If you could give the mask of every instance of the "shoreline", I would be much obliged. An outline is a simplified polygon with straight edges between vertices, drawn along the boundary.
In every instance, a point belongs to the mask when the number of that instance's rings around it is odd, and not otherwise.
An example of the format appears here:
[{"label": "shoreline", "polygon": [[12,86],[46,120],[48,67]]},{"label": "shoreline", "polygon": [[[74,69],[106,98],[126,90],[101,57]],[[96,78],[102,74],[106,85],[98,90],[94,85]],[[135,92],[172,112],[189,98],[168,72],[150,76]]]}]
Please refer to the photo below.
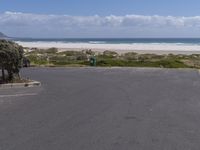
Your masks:
[{"label": "shoreline", "polygon": [[145,44],[140,43],[134,44],[100,44],[80,43],[72,43],[52,42],[26,42],[14,41],[16,42],[20,45],[29,49],[34,48],[44,49],[53,48],[51,47],[57,48],[59,52],[66,51],[78,51],[87,50],[89,49],[98,53],[101,53],[107,50],[117,52],[118,54],[122,54],[130,52],[135,52],[139,54],[160,54],[158,55],[167,54],[183,54],[187,55],[196,54],[200,54],[200,45],[193,45],[179,44],[181,45],[173,44],[149,44],[145,43]]}]

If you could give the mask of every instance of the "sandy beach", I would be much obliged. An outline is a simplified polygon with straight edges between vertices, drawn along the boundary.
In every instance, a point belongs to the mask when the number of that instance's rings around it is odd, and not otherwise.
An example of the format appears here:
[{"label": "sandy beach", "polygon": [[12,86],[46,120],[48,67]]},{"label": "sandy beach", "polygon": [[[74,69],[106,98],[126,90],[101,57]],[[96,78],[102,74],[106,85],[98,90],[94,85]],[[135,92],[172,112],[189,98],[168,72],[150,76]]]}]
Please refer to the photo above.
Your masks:
[{"label": "sandy beach", "polygon": [[172,44],[162,43],[164,44],[155,44],[157,43],[151,44],[140,43],[132,44],[103,44],[83,43],[74,43],[54,42],[26,42],[16,41],[16,42],[24,47],[33,48],[41,48],[45,49],[53,47],[58,48],[59,51],[66,51],[71,50],[78,51],[88,49],[90,49],[97,52],[102,52],[106,50],[110,50],[115,51],[120,54],[130,52],[145,53],[164,54],[170,54],[168,53],[177,54],[200,54],[200,45]]}]

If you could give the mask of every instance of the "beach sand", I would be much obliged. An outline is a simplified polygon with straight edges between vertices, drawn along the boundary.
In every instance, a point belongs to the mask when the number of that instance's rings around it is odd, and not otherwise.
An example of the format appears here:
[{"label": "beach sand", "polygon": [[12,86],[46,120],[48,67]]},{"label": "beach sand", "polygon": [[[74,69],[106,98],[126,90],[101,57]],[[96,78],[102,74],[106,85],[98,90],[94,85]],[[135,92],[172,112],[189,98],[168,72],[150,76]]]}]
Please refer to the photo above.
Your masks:
[{"label": "beach sand", "polygon": [[51,48],[53,47],[58,48],[59,51],[70,51],[68,50],[79,51],[89,49],[96,52],[102,52],[106,50],[109,50],[114,51],[120,54],[130,52],[135,52],[141,54],[147,53],[156,54],[185,54],[189,55],[190,54],[200,54],[200,45],[191,45],[179,44],[181,45],[173,44],[143,44],[145,43],[138,44],[140,43],[134,44],[100,44],[80,43],[72,43],[52,42],[25,42],[15,41],[19,44],[25,47],[32,48],[39,48],[44,49]]}]

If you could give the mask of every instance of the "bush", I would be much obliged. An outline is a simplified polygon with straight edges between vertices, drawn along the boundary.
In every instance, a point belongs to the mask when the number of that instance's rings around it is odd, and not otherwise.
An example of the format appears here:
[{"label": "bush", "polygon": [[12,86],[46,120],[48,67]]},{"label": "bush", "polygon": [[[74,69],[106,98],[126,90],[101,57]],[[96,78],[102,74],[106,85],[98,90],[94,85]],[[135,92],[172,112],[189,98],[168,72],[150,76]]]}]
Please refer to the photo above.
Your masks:
[{"label": "bush", "polygon": [[46,50],[44,50],[44,53],[54,54],[58,52],[58,49],[56,48],[50,48]]},{"label": "bush", "polygon": [[127,60],[137,60],[138,56],[138,54],[134,52],[127,52],[129,53],[125,53],[122,57]]},{"label": "bush", "polygon": [[109,51],[107,50],[103,52],[103,56],[106,57],[114,58],[119,56],[117,52],[113,51]]},{"label": "bush", "polygon": [[0,67],[2,71],[2,79],[5,80],[5,75],[4,70],[7,70],[8,74],[8,78],[9,80],[13,80],[15,78],[20,78],[19,73],[20,68],[22,67],[23,53],[24,52],[22,47],[15,43],[11,41],[4,40],[0,40]]}]

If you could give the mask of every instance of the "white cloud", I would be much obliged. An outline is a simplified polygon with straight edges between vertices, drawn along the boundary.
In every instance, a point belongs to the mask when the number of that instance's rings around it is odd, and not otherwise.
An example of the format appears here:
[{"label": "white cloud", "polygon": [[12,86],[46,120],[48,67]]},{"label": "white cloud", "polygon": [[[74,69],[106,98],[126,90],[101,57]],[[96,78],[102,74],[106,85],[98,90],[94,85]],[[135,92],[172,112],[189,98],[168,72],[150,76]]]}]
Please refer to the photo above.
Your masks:
[{"label": "white cloud", "polygon": [[1,14],[0,15],[0,29],[3,33],[5,31],[10,34],[14,36],[54,36],[59,37],[88,36],[92,36],[96,37],[101,36],[127,36],[127,37],[144,35],[149,36],[164,36],[164,34],[173,33],[175,37],[177,33],[191,34],[188,32],[192,29],[191,33],[200,33],[200,16],[188,17],[164,16],[153,15],[153,16],[136,15],[114,16],[116,15],[104,16],[100,16],[96,15],[92,16],[81,16],[59,15],[46,15],[26,13],[16,12],[6,12]]}]

